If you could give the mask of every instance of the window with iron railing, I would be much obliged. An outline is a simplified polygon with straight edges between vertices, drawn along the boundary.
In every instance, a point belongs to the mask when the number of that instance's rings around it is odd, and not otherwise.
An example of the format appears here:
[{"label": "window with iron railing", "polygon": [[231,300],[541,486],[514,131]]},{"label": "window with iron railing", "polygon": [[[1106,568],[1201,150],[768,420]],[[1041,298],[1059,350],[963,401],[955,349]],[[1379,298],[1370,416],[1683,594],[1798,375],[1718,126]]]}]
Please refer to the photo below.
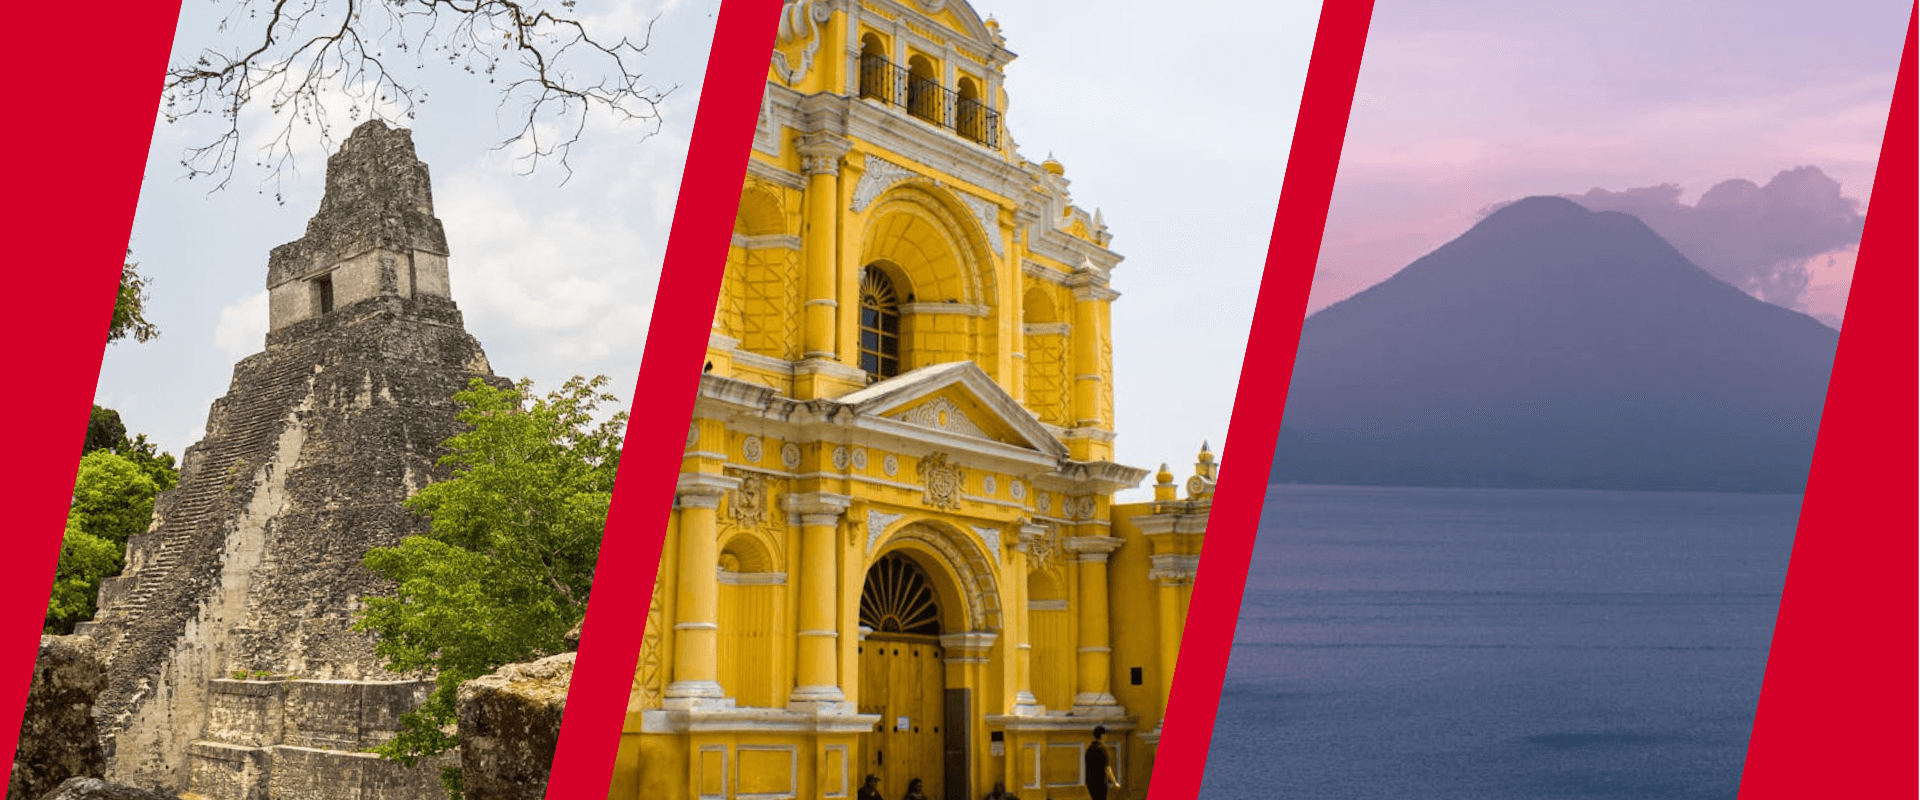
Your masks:
[{"label": "window with iron railing", "polygon": [[1000,113],[977,100],[941,86],[936,80],[912,74],[909,69],[895,64],[882,55],[862,56],[860,64],[859,96],[904,109],[911,115],[953,132],[965,139],[996,149],[1000,146]]}]

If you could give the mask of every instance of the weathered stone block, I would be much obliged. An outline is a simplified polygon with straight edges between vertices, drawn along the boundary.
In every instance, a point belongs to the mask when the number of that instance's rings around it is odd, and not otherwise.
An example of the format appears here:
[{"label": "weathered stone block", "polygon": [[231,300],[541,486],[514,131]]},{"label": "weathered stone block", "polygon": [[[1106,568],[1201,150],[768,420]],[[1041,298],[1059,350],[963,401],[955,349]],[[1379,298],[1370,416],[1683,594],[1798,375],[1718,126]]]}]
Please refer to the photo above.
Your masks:
[{"label": "weathered stone block", "polygon": [[359,723],[360,739],[365,748],[383,744],[393,738],[402,728],[401,716],[418,708],[427,698],[435,686],[431,681],[413,682],[370,682],[362,684]]},{"label": "weathered stone block", "polygon": [[528,663],[509,665],[494,673],[461,685],[456,703],[464,791],[467,800],[539,800],[544,797],[558,739],[558,734],[576,654],[567,653]]},{"label": "weathered stone block", "polygon": [[92,713],[96,698],[106,685],[106,675],[93,641],[83,636],[48,636],[42,638],[29,691],[7,794],[9,800],[35,800],[71,777],[103,775],[105,763]]},{"label": "weathered stone block", "polygon": [[212,742],[257,747],[269,746],[281,743],[284,729],[284,703],[287,681],[214,680],[209,682],[211,697],[204,739]]},{"label": "weathered stone block", "polygon": [[418,767],[409,768],[368,753],[355,753],[286,746],[275,748],[270,789],[272,800],[415,800],[444,797],[438,778],[441,764],[424,762]]},{"label": "weathered stone block", "polygon": [[271,797],[275,800],[361,800],[365,772],[370,764],[379,760],[371,754],[348,753],[291,746],[277,747],[271,776]]},{"label": "weathered stone block", "polygon": [[362,748],[360,733],[362,683],[347,681],[293,681],[289,687],[286,702],[287,723],[284,744],[295,747],[353,751]]},{"label": "weathered stone block", "polygon": [[39,800],[181,800],[178,795],[109,783],[96,778],[72,778],[61,784],[51,793],[44,796]]},{"label": "weathered stone block", "polygon": [[193,794],[207,798],[230,798],[234,800],[268,800],[272,757],[270,748],[202,742],[196,742],[189,748],[189,789]]}]

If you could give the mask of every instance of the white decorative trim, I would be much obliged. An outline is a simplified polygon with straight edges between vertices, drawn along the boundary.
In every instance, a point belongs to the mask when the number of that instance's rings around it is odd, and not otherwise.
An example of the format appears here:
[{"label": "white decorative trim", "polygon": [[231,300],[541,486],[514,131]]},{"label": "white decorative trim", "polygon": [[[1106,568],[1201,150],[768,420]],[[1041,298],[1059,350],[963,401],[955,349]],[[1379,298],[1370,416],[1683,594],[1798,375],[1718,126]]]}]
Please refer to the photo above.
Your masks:
[{"label": "white decorative trim", "polygon": [[865,470],[868,465],[868,454],[866,449],[857,447],[852,450],[850,458],[853,466],[856,470]]},{"label": "white decorative trim", "polygon": [[916,176],[915,171],[872,154],[866,154],[862,176],[855,186],[852,199],[851,210],[856,213],[862,212],[888,188],[899,182]]},{"label": "white decorative trim", "polygon": [[1069,601],[1065,599],[1050,599],[1048,600],[1030,600],[1027,605],[1029,611],[1069,611]]},{"label": "white decorative trim", "polygon": [[907,423],[977,438],[989,438],[959,406],[946,397],[941,395],[893,417]]},{"label": "white decorative trim", "polygon": [[745,573],[728,571],[716,568],[717,572],[716,577],[718,583],[726,585],[751,586],[786,585],[787,577],[785,573],[769,572],[753,572]]},{"label": "white decorative trim", "polygon": [[867,514],[867,523],[868,533],[867,552],[872,553],[879,539],[884,535],[886,528],[903,518],[906,514],[884,512],[870,507]]},{"label": "white decorative trim", "polygon": [[997,564],[1003,560],[1000,545],[1000,532],[998,528],[992,527],[972,526],[974,530],[988,546]]},{"label": "white decorative trim", "polygon": [[883,458],[882,465],[882,470],[887,477],[896,477],[900,466],[896,455],[889,453]]},{"label": "white decorative trim", "polygon": [[1016,478],[1010,482],[1009,491],[1012,498],[1017,501],[1024,501],[1027,493],[1025,482]]},{"label": "white decorative trim", "polygon": [[750,463],[758,463],[763,453],[763,446],[761,438],[757,436],[749,436],[742,442],[742,456]]},{"label": "white decorative trim", "polygon": [[997,256],[1006,257],[998,220],[998,207],[987,201],[964,192],[955,192],[956,196],[971,210],[980,223],[991,248]]},{"label": "white decorative trim", "polygon": [[767,234],[751,236],[744,235],[736,232],[731,236],[731,245],[751,250],[766,249],[798,250],[802,249],[802,241],[800,237],[789,234]]},{"label": "white decorative trim", "polygon": [[796,443],[788,442],[783,445],[781,452],[781,457],[783,465],[790,470],[799,468],[801,461],[801,452],[799,447]]},{"label": "white decorative trim", "polygon": [[992,474],[987,474],[982,476],[982,494],[990,496],[998,493],[997,478]]},{"label": "white decorative trim", "polygon": [[775,67],[789,84],[801,81],[810,67],[824,37],[820,35],[819,25],[826,23],[830,19],[831,9],[825,5],[806,0],[787,0],[787,5],[780,17],[777,38],[778,43],[783,46],[805,39],[808,43],[799,56],[797,64],[790,64],[785,54],[776,48],[772,56]]},{"label": "white decorative trim", "polygon": [[833,465],[835,469],[844,471],[848,468],[851,462],[851,455],[847,447],[843,446],[837,446],[834,450],[831,457]]},{"label": "white decorative trim", "polygon": [[1151,558],[1152,566],[1147,576],[1151,580],[1172,583],[1182,583],[1191,581],[1196,577],[1199,560],[1199,555],[1175,554],[1153,554]]}]

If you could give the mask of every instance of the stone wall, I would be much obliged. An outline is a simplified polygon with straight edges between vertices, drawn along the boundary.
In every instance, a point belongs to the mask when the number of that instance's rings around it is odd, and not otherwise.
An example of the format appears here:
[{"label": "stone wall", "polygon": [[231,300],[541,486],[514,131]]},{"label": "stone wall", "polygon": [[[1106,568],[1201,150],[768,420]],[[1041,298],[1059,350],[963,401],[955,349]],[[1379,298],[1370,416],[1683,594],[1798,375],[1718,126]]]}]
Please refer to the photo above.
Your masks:
[{"label": "stone wall", "polygon": [[97,694],[106,686],[105,676],[93,642],[84,636],[42,636],[25,708],[7,793],[8,800],[36,800],[71,778],[98,776],[104,772],[105,758],[100,747],[92,712]]},{"label": "stone wall", "polygon": [[189,791],[198,796],[236,800],[323,800],[354,797],[363,800],[415,800],[445,796],[438,782],[439,767],[451,762],[449,758],[411,769],[364,751],[390,740],[399,726],[399,716],[417,707],[433,689],[432,681],[215,680],[210,685],[212,697],[203,739],[193,742],[189,752]]}]

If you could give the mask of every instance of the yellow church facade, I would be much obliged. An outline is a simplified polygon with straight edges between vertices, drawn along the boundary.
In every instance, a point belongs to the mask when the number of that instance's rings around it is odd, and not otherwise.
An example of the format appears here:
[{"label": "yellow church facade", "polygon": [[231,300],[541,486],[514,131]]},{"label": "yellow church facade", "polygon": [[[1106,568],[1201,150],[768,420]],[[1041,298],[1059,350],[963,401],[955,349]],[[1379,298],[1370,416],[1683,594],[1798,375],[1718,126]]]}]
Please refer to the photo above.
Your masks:
[{"label": "yellow church facade", "polygon": [[1215,466],[1204,448],[1183,492],[1163,466],[1148,502],[1117,504],[1113,495],[1148,481],[1148,471],[1115,463],[1110,275],[1121,260],[1100,217],[1073,204],[1063,166],[1024,159],[1004,128],[1003,70],[1013,58],[998,27],[960,0],[791,0],[785,5],[626,721],[611,797],[703,799],[854,798],[867,774],[894,800],[917,778],[929,798],[978,799],[998,783],[1024,799],[1086,797],[1081,758],[1095,726],[1105,727],[1123,797],[1144,797],[1210,505]]}]

